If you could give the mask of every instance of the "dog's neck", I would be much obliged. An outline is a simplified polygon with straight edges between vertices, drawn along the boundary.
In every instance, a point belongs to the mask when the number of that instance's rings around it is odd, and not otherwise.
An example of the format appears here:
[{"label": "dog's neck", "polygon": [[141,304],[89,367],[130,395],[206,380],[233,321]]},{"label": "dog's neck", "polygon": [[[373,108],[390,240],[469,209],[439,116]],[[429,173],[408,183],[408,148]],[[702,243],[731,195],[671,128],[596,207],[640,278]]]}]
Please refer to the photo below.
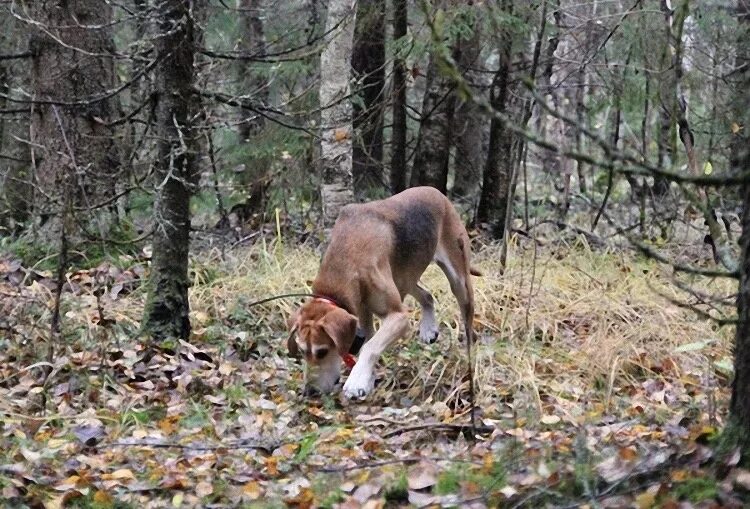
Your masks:
[{"label": "dog's neck", "polygon": [[332,292],[330,288],[320,285],[315,282],[313,284],[312,289],[316,299],[327,302],[352,314],[356,315],[357,311],[357,307],[354,304],[355,300],[349,295],[345,295],[341,292]]}]

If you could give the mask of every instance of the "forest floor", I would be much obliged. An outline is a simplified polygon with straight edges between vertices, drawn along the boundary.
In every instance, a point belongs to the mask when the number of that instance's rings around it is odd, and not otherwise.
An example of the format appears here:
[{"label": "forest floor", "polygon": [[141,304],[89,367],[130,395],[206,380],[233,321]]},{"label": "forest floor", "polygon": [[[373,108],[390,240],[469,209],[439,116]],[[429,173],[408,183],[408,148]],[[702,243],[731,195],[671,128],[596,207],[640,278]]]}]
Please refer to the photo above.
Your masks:
[{"label": "forest floor", "polygon": [[[381,360],[375,392],[364,402],[345,402],[337,395],[311,401],[301,398],[302,367],[285,355],[286,319],[298,302],[285,299],[250,308],[247,303],[281,293],[307,290],[320,258],[313,250],[271,240],[226,251],[207,248],[192,257],[191,340],[151,354],[137,334],[144,297],[145,258],[122,256],[95,268],[68,273],[61,304],[62,333],[50,355],[48,348],[55,286],[53,272],[34,269],[9,256],[0,259],[0,498],[15,507],[343,507],[640,507],[741,507],[749,501],[750,472],[736,468],[737,455],[718,456],[713,446],[728,409],[732,327],[720,327],[658,294],[684,299],[670,282],[671,271],[623,250],[592,250],[583,239],[534,247],[530,242],[512,248],[508,270],[500,276],[496,247],[479,247],[474,260],[485,276],[475,279],[479,341],[474,350],[479,437],[467,432],[468,412],[465,345],[458,342],[458,311],[442,273],[431,267],[422,281],[434,293],[441,322],[441,339],[428,347],[413,337],[399,341]],[[736,282],[717,279],[702,285],[715,294],[732,296]],[[692,262],[711,266],[706,256]],[[416,320],[416,303],[407,300]]]}]

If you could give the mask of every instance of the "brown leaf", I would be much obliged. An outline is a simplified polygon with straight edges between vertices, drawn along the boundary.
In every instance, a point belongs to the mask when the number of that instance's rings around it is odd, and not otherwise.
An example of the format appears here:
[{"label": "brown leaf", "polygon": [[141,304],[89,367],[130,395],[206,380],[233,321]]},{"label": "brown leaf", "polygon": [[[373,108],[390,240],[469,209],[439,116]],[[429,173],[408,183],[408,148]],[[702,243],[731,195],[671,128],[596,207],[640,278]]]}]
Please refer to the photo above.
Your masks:
[{"label": "brown leaf", "polygon": [[350,137],[349,131],[346,129],[336,129],[334,132],[334,139],[336,142],[340,142]]},{"label": "brown leaf", "polygon": [[201,498],[205,497],[212,494],[214,490],[212,484],[206,481],[201,481],[196,485],[195,490],[196,495]]}]

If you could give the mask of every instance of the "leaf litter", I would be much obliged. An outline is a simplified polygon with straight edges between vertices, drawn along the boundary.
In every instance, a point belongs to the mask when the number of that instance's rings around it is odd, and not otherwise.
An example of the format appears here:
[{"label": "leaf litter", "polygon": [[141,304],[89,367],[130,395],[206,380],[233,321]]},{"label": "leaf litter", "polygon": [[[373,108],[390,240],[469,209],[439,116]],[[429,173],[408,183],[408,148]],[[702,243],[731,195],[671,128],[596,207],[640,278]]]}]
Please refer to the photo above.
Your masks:
[{"label": "leaf litter", "polygon": [[[148,259],[130,258],[67,274],[63,298],[63,339],[50,363],[45,360],[54,275],[22,266],[18,260],[0,260],[0,484],[2,499],[15,506],[44,507],[427,507],[742,507],[750,490],[750,472],[715,456],[711,445],[726,416],[729,377],[715,365],[730,358],[731,329],[720,329],[654,294],[649,287],[675,292],[657,265],[619,253],[594,253],[585,246],[556,246],[541,254],[534,271],[519,245],[501,279],[494,247],[481,248],[476,258],[486,277],[476,279],[478,343],[474,354],[478,415],[484,432],[474,441],[465,428],[469,409],[464,350],[458,342],[458,313],[446,283],[437,271],[429,269],[422,281],[434,293],[442,325],[440,342],[427,346],[410,338],[401,341],[382,359],[375,393],[365,402],[343,402],[338,395],[309,401],[301,398],[302,367],[284,353],[285,319],[297,303],[281,300],[251,309],[244,306],[257,299],[292,290],[304,291],[316,269],[317,256],[312,250],[257,246],[229,252],[224,260],[213,250],[190,262],[200,282],[191,289],[192,338],[155,352],[138,334]],[[714,475],[721,460],[723,476]]]}]

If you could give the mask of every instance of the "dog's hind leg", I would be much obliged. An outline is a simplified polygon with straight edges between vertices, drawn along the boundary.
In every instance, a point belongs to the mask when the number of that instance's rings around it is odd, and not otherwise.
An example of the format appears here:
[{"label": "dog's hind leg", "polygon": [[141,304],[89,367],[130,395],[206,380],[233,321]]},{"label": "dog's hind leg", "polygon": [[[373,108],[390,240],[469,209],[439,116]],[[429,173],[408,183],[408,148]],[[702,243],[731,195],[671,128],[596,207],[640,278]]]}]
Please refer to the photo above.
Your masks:
[{"label": "dog's hind leg", "polygon": [[474,306],[473,289],[470,277],[470,248],[468,236],[459,222],[456,227],[452,228],[445,232],[435,256],[435,261],[444,273],[449,281],[451,290],[458,302],[462,317],[467,339],[474,341],[473,326]]},{"label": "dog's hind leg", "polygon": [[434,299],[432,295],[417,283],[414,288],[408,293],[416,299],[420,306],[422,315],[419,326],[419,338],[425,343],[429,344],[433,343],[437,340],[439,333],[439,327],[435,316]]}]

